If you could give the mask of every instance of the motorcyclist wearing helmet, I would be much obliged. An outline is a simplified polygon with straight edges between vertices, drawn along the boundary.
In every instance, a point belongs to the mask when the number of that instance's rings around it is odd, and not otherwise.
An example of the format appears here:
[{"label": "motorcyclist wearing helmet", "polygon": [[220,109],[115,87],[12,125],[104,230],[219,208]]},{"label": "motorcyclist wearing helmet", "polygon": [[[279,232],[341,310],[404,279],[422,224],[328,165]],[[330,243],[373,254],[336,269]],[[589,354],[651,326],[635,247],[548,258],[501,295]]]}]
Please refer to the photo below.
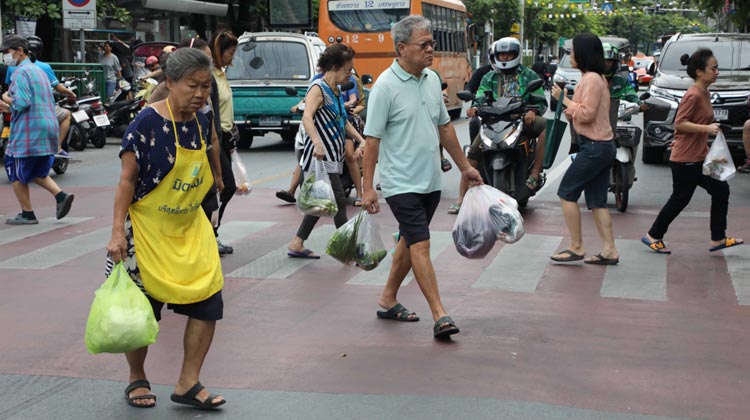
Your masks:
[{"label": "motorcyclist wearing helmet", "polygon": [[[75,102],[77,99],[77,95],[58,80],[54,71],[49,64],[41,61],[40,59],[43,48],[43,41],[37,36],[31,36],[26,37],[29,48],[29,58],[35,65],[43,70],[49,79],[52,89],[67,97],[69,102]],[[71,119],[71,114],[68,110],[55,104],[55,111],[58,122],[60,126],[60,131],[58,143],[58,155],[69,158],[69,154],[62,147],[69,130]],[[7,69],[5,84],[10,84],[11,75],[15,69],[15,65]]]},{"label": "motorcyclist wearing helmet", "polygon": [[153,72],[159,69],[160,69],[159,63],[159,59],[155,56],[149,56],[145,61],[145,67],[151,72]]},{"label": "motorcyclist wearing helmet", "polygon": [[603,43],[605,63],[605,69],[604,76],[608,82],[610,89],[610,95],[611,99],[621,99],[630,102],[640,104],[640,110],[644,111],[649,107],[640,100],[635,89],[631,85],[626,78],[619,74],[620,70],[620,52],[615,46],[609,43]]}]

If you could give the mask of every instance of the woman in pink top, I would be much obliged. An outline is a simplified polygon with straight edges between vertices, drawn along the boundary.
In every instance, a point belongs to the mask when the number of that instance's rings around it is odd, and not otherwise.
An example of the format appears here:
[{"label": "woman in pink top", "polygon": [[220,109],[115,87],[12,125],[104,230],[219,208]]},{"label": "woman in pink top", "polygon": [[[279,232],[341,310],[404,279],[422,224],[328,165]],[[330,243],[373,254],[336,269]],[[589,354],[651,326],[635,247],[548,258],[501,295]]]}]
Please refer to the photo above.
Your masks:
[{"label": "woman in pink top", "polygon": [[685,53],[681,58],[682,64],[687,66],[687,74],[696,81],[687,91],[680,101],[675,120],[675,139],[670,157],[670,164],[673,181],[673,192],[654,222],[647,235],[642,238],[642,242],[655,252],[661,254],[671,253],[662,239],[672,222],[689,203],[695,190],[699,186],[707,191],[711,196],[710,228],[711,236],[709,251],[714,251],[742,244],[742,240],[726,236],[729,190],[728,182],[714,179],[702,173],[703,162],[708,152],[708,136],[719,134],[719,124],[715,123],[708,87],[716,81],[719,73],[717,60],[709,49],[699,49],[689,57]]},{"label": "woman in pink top", "polygon": [[[585,193],[587,207],[592,210],[595,223],[604,246],[601,252],[584,261],[588,264],[605,265],[616,265],[619,261],[619,256],[615,245],[611,219],[606,204],[609,185],[609,172],[616,153],[609,117],[610,98],[608,85],[602,74],[605,69],[603,46],[599,38],[591,34],[580,34],[573,39],[573,49],[570,56],[571,65],[582,72],[582,77],[576,88],[572,99],[564,98],[563,105],[567,107],[565,113],[577,133],[580,150],[575,159],[564,175],[558,190],[566,222],[571,238],[571,243],[567,249],[550,257],[555,262],[568,262],[582,260],[585,254],[581,228],[581,215],[577,202],[582,192]],[[551,93],[552,97],[560,97],[560,86],[554,85]]]}]

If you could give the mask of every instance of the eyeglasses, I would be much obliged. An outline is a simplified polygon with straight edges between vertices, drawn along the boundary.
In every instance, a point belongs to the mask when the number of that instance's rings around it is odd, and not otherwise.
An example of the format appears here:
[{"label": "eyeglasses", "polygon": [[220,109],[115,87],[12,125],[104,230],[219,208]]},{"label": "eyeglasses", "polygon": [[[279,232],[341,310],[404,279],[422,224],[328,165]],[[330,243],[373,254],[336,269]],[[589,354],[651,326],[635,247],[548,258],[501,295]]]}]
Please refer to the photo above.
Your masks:
[{"label": "eyeglasses", "polygon": [[404,44],[412,45],[416,45],[420,47],[421,50],[425,50],[429,47],[433,48],[437,45],[435,40],[429,40],[431,41],[426,41],[422,43],[412,43],[404,42]]}]

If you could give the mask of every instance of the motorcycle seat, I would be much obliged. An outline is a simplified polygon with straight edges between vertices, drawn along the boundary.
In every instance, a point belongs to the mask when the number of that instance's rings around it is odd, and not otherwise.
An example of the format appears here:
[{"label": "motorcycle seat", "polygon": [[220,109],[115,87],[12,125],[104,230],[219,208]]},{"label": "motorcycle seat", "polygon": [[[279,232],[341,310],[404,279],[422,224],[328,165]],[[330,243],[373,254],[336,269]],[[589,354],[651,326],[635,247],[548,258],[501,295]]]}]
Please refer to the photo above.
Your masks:
[{"label": "motorcycle seat", "polygon": [[106,106],[106,107],[108,111],[112,111],[128,106],[134,102],[134,100],[130,99],[125,99],[127,100],[118,101],[110,104]]}]

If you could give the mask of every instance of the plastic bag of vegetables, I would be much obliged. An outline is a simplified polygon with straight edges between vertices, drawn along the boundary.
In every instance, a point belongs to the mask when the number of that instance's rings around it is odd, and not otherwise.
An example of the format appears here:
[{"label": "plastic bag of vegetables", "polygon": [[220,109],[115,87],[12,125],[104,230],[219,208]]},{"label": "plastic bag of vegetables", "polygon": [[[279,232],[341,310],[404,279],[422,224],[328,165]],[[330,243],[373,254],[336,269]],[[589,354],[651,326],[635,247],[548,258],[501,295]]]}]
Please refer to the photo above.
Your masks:
[{"label": "plastic bag of vegetables", "polygon": [[358,214],[336,230],[329,241],[327,246],[326,253],[341,262],[348,265],[356,263],[358,267],[365,271],[370,271],[376,268],[383,259],[387,256],[387,252],[380,237],[378,227],[372,216],[363,209]]},{"label": "plastic bag of vegetables", "polygon": [[338,209],[329,177],[325,169],[323,162],[317,159],[313,159],[310,170],[303,182],[297,200],[297,207],[303,214],[321,217],[333,217],[338,211]]},{"label": "plastic bag of vegetables", "polygon": [[473,259],[486,257],[498,239],[508,243],[513,243],[517,241],[524,235],[523,220],[517,208],[517,203],[513,198],[498,190],[486,185],[471,187],[466,193],[452,232],[455,246],[460,255]]}]

